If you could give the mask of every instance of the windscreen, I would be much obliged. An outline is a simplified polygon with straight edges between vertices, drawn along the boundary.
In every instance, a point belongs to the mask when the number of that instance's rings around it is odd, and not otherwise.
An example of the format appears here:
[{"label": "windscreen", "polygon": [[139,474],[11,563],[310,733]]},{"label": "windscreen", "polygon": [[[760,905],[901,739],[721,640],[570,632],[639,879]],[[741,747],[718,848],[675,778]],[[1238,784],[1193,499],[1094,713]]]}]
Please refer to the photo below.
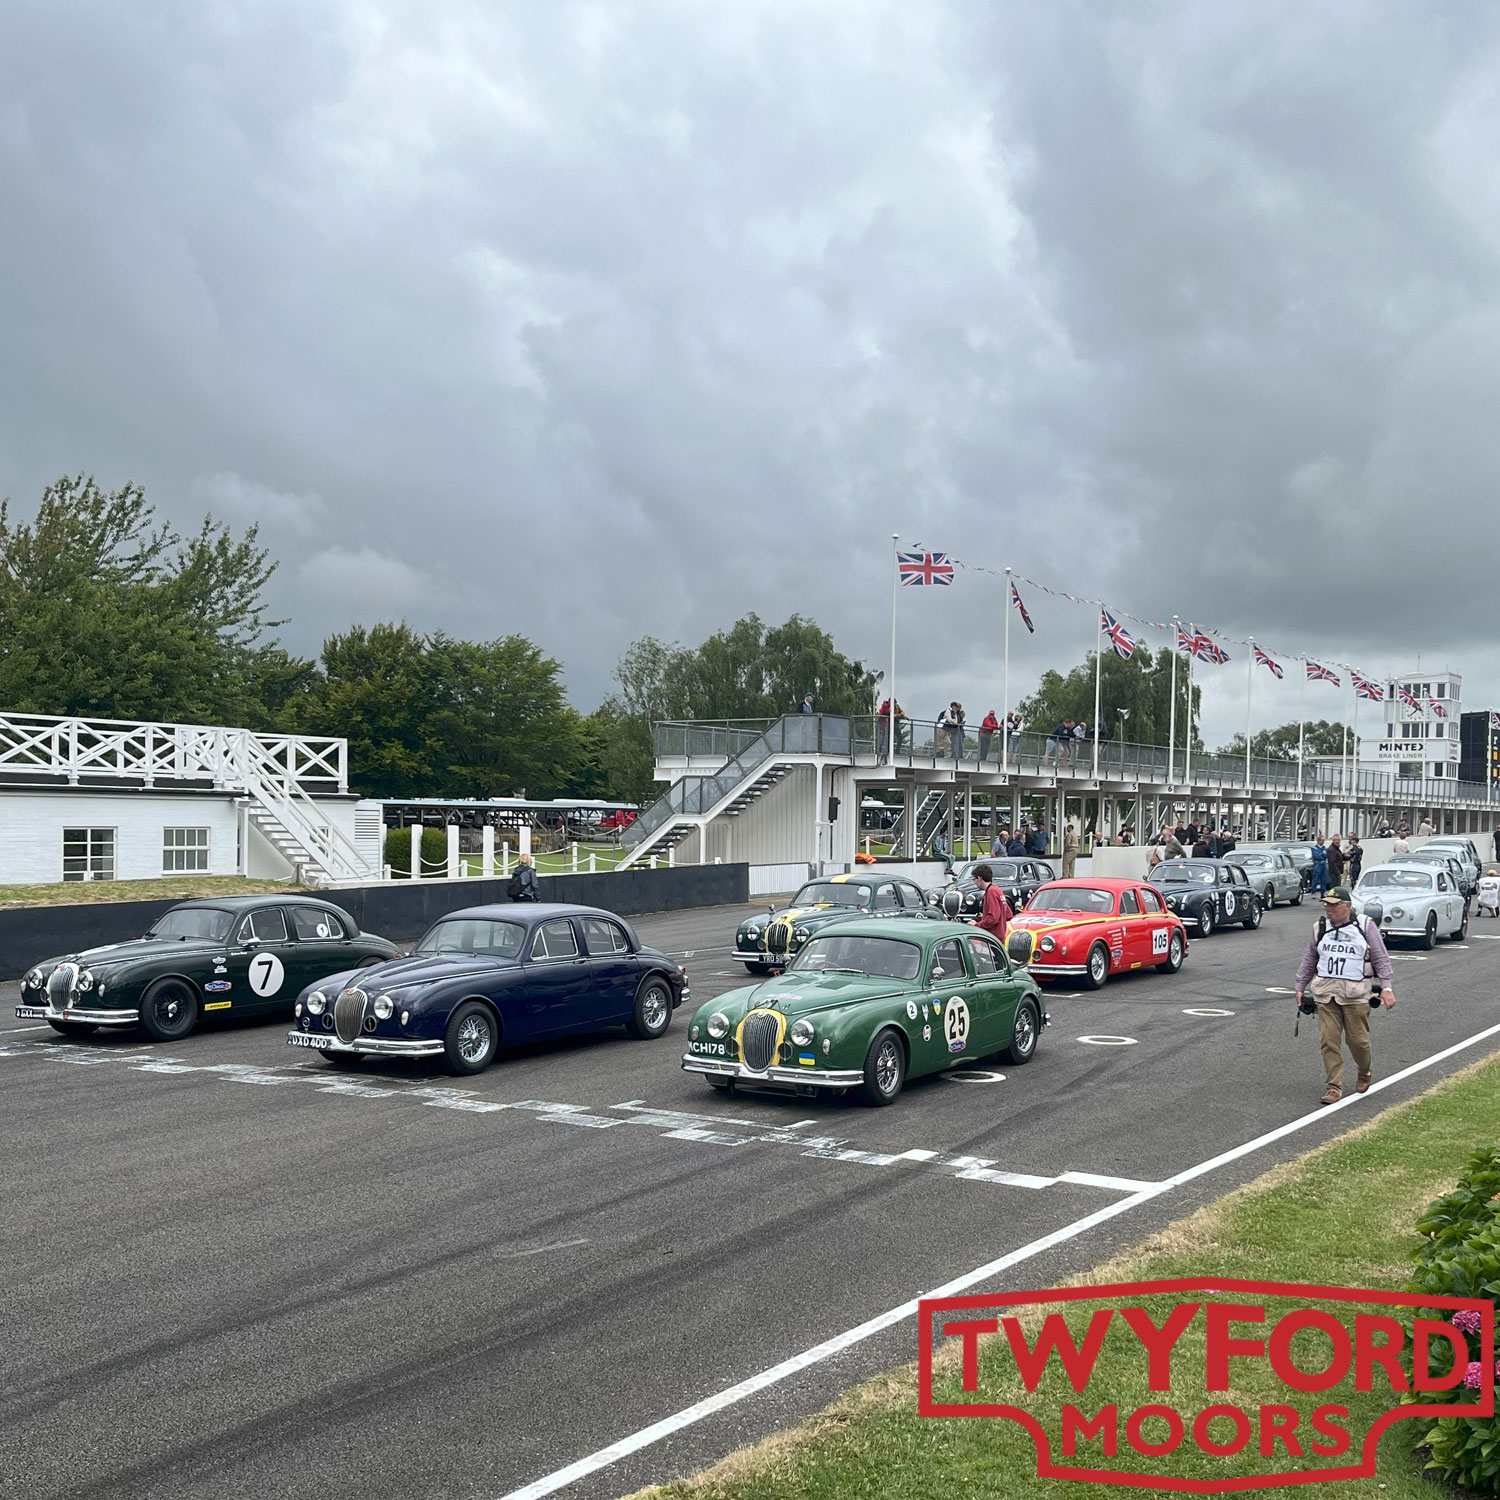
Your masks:
[{"label": "windscreen", "polygon": [[1208,885],[1215,884],[1216,873],[1213,868],[1188,864],[1178,861],[1165,861],[1150,873],[1150,882],[1157,885],[1194,883]]},{"label": "windscreen", "polygon": [[510,958],[518,957],[527,931],[524,925],[515,922],[474,919],[449,919],[435,924],[423,937],[414,951],[420,953],[460,952]]},{"label": "windscreen", "polygon": [[1433,876],[1419,869],[1385,867],[1373,869],[1363,874],[1358,884],[1358,889],[1363,892],[1373,889],[1397,889],[1432,890]]},{"label": "windscreen", "polygon": [[1039,889],[1026,906],[1027,914],[1050,911],[1082,912],[1100,915],[1112,915],[1115,908],[1115,896],[1108,890],[1080,887],[1050,886]]},{"label": "windscreen", "polygon": [[1019,868],[1013,860],[991,859],[969,861],[955,869],[955,878],[960,881],[973,881],[973,871],[983,864],[987,864],[991,870],[993,880],[997,882],[1019,879]]},{"label": "windscreen", "polygon": [[166,939],[202,939],[222,941],[226,938],[233,920],[233,913],[211,908],[183,907],[166,913],[150,931],[150,937]]},{"label": "windscreen", "polygon": [[793,901],[793,906],[822,905],[833,905],[864,909],[868,909],[869,889],[862,885],[821,881],[809,883],[799,890]]},{"label": "windscreen", "polygon": [[830,934],[826,936],[815,936],[806,944],[789,967],[788,973],[839,972],[893,979],[914,980],[920,972],[921,948],[915,943],[881,937]]}]

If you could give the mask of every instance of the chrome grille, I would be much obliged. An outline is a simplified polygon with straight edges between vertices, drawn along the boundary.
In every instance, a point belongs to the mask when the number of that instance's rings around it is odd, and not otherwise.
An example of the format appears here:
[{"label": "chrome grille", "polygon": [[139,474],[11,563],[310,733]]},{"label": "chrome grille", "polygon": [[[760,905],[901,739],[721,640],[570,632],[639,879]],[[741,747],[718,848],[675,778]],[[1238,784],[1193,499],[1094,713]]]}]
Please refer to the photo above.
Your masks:
[{"label": "chrome grille", "polygon": [[759,1072],[768,1068],[774,1060],[779,1039],[780,1027],[778,1016],[769,1012],[752,1012],[743,1023],[740,1036],[743,1062],[751,1070]]},{"label": "chrome grille", "polygon": [[334,1023],[339,1040],[347,1044],[355,1040],[360,1033],[368,997],[365,992],[357,988],[347,988],[340,993],[334,1003]]},{"label": "chrome grille", "polygon": [[773,953],[786,953],[790,947],[791,929],[790,924],[778,921],[770,924],[767,929],[765,937],[765,946],[767,951]]},{"label": "chrome grille", "polygon": [[52,1009],[62,1012],[75,998],[79,966],[73,963],[64,963],[57,966],[48,979],[46,987],[49,1004]]}]

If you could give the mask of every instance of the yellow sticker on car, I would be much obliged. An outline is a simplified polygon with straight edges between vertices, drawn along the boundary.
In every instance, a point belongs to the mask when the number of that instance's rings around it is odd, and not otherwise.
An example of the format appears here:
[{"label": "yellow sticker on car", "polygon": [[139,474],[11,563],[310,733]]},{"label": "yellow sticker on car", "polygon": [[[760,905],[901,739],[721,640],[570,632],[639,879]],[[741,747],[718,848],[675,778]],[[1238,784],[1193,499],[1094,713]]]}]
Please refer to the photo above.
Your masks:
[{"label": "yellow sticker on car", "polygon": [[207,1002],[202,1006],[205,1012],[232,1008],[232,1001],[226,1000],[222,1001]]}]

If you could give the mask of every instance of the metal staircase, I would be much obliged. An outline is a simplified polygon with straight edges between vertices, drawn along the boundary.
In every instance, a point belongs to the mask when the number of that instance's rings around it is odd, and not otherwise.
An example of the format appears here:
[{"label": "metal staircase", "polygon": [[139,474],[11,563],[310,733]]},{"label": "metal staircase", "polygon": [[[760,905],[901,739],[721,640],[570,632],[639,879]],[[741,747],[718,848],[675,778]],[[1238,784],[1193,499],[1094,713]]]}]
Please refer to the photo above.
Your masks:
[{"label": "metal staircase", "polygon": [[[917,831],[916,852],[919,857],[941,823],[947,817],[952,794],[950,789],[930,788],[916,808],[915,823]],[[889,831],[892,848],[901,847],[906,829],[906,811],[904,807],[893,820]]]}]

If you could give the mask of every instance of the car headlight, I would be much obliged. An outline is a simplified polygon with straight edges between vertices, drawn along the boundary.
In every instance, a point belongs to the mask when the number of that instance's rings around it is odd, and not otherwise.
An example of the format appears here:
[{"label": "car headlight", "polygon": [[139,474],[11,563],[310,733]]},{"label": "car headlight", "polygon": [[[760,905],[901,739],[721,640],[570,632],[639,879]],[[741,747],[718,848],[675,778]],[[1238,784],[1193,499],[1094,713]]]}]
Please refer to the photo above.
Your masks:
[{"label": "car headlight", "polygon": [[1392,917],[1399,918],[1404,917],[1406,914],[1403,908],[1399,907],[1393,907],[1390,913]]},{"label": "car headlight", "polygon": [[41,968],[31,968],[23,978],[23,987],[36,988],[43,984],[44,978]]},{"label": "car headlight", "polygon": [[1039,949],[1044,952],[1052,952],[1056,946],[1056,941],[1051,935],[1043,936],[1038,944]]},{"label": "car headlight", "polygon": [[388,1020],[394,1012],[394,1002],[390,994],[381,994],[374,1000],[373,1011],[377,1020]]},{"label": "car headlight", "polygon": [[699,1039],[700,1033],[700,1029],[695,1023],[690,1030],[690,1039],[695,1041]]},{"label": "car headlight", "polygon": [[294,1006],[294,1017],[299,1018],[303,1015],[303,1004],[299,999]]},{"label": "car headlight", "polygon": [[93,989],[95,982],[95,978],[91,972],[87,970],[83,970],[78,976],[77,987],[80,992],[86,992]]},{"label": "car headlight", "polygon": [[794,930],[794,937],[797,942],[806,942],[810,935],[809,929],[799,928]]},{"label": "car headlight", "polygon": [[314,991],[307,998],[306,1004],[309,1014],[316,1015],[322,1014],[325,1009],[327,1001],[324,993],[320,991]]},{"label": "car headlight", "polygon": [[717,1040],[726,1036],[730,1029],[730,1022],[727,1016],[720,1012],[712,1014],[707,1023],[708,1036]]},{"label": "car headlight", "polygon": [[814,1038],[815,1031],[812,1023],[805,1018],[795,1021],[790,1029],[790,1039],[794,1045],[801,1047],[809,1046]]},{"label": "car headlight", "polygon": [[744,929],[744,936],[746,940],[753,943],[758,941],[761,935],[761,931],[759,927],[751,926]]}]

